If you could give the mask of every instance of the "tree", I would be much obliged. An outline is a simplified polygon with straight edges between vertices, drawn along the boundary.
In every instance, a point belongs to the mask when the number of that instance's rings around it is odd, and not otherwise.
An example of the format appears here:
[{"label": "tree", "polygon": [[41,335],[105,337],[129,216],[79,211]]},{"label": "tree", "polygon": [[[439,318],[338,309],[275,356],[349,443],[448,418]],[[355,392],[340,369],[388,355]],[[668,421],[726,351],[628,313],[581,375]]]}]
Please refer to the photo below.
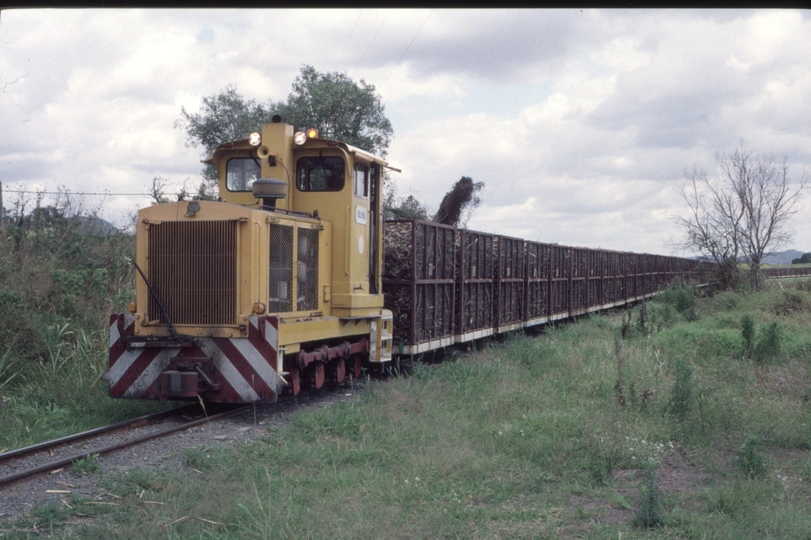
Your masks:
[{"label": "tree", "polygon": [[375,93],[375,86],[367,83],[362,79],[357,84],[343,72],[320,73],[311,66],[303,64],[299,75],[293,83],[293,90],[288,96],[286,105],[282,109],[282,116],[298,130],[302,130],[313,127],[319,130],[320,137],[340,140],[354,146],[381,156],[386,156],[393,130],[387,117],[380,96]]},{"label": "tree", "polygon": [[[375,87],[362,80],[357,84],[344,73],[320,73],[311,66],[303,65],[293,84],[287,102],[270,100],[264,105],[252,99],[246,100],[233,85],[229,85],[219,92],[203,98],[203,105],[198,113],[190,113],[181,107],[181,119],[175,122],[175,127],[187,131],[187,147],[203,146],[203,157],[209,157],[221,143],[245,138],[252,132],[261,130],[261,124],[271,122],[275,113],[298,129],[317,128],[321,137],[337,139],[362,149],[385,157],[393,131],[384,109],[380,96],[375,93]],[[202,174],[209,187],[216,184],[217,174],[213,166],[206,164]],[[198,191],[205,192],[205,182]]]},{"label": "tree", "polygon": [[[234,86],[228,85],[219,93],[204,97],[200,112],[192,114],[186,111],[185,106],[181,108],[181,119],[175,122],[175,127],[186,130],[187,136],[186,147],[202,146],[204,150],[203,157],[208,158],[221,143],[245,138],[252,132],[260,130],[262,124],[271,122],[274,111],[284,107],[283,103],[269,102],[267,106],[258,103],[254,100],[247,100],[239,94]],[[212,165],[206,164],[202,173],[203,178],[216,185],[217,172]]]},{"label": "tree", "polygon": [[688,218],[678,217],[677,221],[685,231],[686,240],[678,246],[687,249],[696,250],[712,258],[717,266],[717,277],[723,290],[731,287],[737,282],[739,255],[741,250],[740,223],[743,215],[738,200],[730,194],[718,189],[703,170],[694,169],[687,175],[687,182],[681,186],[679,192],[689,206],[691,214]]},{"label": "tree", "polygon": [[728,287],[734,283],[739,255],[743,255],[749,266],[750,289],[754,292],[758,290],[760,282],[760,266],[763,258],[790,241],[791,235],[786,226],[788,221],[796,212],[800,193],[807,184],[807,177],[804,173],[796,183],[791,183],[786,157],[779,161],[773,155],[756,153],[742,144],[731,154],[721,153],[716,155],[718,175],[710,178],[704,171],[695,169],[687,175],[687,181],[679,190],[690,209],[690,217],[677,219],[687,235],[682,247],[697,250],[712,257],[718,265],[722,287]]},{"label": "tree", "polygon": [[481,200],[477,194],[484,188],[484,182],[473,182],[470,177],[463,176],[460,180],[456,182],[447,194],[443,198],[433,221],[449,225],[458,226],[463,214],[466,210],[470,212],[480,204]]},{"label": "tree", "polygon": [[413,195],[409,195],[405,198],[397,196],[397,186],[393,182],[387,181],[384,185],[384,195],[382,203],[384,220],[407,219],[412,219],[429,220],[428,210],[422,202]]},{"label": "tree", "polygon": [[811,263],[811,253],[803,253],[800,258],[796,258],[792,260],[791,264],[807,264]]},{"label": "tree", "polygon": [[409,195],[405,198],[390,204],[384,204],[384,219],[410,219],[429,220],[428,212],[420,201],[412,195]]}]

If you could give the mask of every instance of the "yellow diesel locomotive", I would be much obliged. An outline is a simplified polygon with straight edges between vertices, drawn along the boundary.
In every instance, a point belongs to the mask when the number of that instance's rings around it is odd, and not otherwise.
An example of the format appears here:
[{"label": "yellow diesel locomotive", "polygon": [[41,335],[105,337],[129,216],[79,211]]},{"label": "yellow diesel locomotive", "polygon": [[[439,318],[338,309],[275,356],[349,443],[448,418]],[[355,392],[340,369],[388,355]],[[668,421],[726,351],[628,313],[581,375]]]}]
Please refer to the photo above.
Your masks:
[{"label": "yellow diesel locomotive", "polygon": [[139,399],[200,399],[213,402],[274,401],[285,388],[297,394],[305,381],[319,389],[329,378],[340,382],[350,375],[360,376],[363,364],[382,365],[392,358],[392,313],[384,308],[382,289],[382,181],[386,160],[344,143],[320,138],[315,130],[300,133],[277,117],[247,139],[221,144],[207,161],[218,171],[220,201],[177,201],[139,210],[136,235],[136,298],[125,313],[110,317],[109,370],[104,374],[113,397]]}]

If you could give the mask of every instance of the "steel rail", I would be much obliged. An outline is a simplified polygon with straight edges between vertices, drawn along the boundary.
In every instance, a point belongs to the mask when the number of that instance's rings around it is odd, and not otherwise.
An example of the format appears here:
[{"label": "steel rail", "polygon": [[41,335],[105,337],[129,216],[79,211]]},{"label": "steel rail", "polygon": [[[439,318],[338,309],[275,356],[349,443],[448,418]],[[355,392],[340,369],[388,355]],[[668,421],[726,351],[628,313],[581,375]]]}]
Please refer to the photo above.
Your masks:
[{"label": "steel rail", "polygon": [[[92,455],[104,455],[131,446],[169,435],[175,432],[187,429],[213,421],[219,420],[247,412],[253,406],[247,405],[238,408],[187,422],[162,430],[157,431],[108,445],[81,452],[58,460],[2,477],[0,477],[0,489],[1,489],[21,480],[42,474],[58,468],[69,467],[75,461],[87,458]],[[187,408],[183,406],[179,409],[158,413],[130,421],[90,431],[56,440],[59,446],[66,444],[65,439],[73,438],[71,442],[75,442],[82,435],[86,439],[103,434],[107,434],[117,429],[121,429],[136,422],[142,422],[149,418],[163,414],[169,416],[170,411],[179,415],[178,411]],[[48,442],[1,454],[0,459],[10,460],[9,454],[14,454],[14,457],[29,455],[48,448],[48,444],[55,441]],[[29,450],[34,447],[38,447],[37,450]]]},{"label": "steel rail", "polygon": [[6,452],[0,453],[0,465],[12,458],[17,458],[47,450],[51,450],[68,444],[96,437],[103,434],[107,434],[122,430],[129,429],[181,414],[186,411],[191,411],[199,406],[195,404],[159,412],[132,419],[71,435],[43,442]]}]

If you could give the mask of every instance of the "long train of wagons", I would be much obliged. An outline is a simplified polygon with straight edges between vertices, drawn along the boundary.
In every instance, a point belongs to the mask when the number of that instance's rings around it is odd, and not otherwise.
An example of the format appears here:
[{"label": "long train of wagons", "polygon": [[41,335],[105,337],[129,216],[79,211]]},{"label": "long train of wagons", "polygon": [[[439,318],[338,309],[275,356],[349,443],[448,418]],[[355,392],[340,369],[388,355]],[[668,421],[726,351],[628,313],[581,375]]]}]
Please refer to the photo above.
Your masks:
[{"label": "long train of wagons", "polygon": [[319,388],[327,381],[360,376],[364,366],[383,366],[399,355],[413,355],[450,345],[642,300],[678,279],[700,278],[710,265],[690,259],[559,246],[494,235],[422,221],[382,221],[382,185],[384,168],[393,169],[384,159],[344,143],[321,138],[314,129],[299,133],[276,117],[247,139],[221,144],[207,161],[219,174],[220,201],[177,201],[139,210],[136,229],[136,296],[126,312],[110,316],[109,368],[105,375],[112,398],[230,402],[275,401],[282,392],[298,393],[304,383]]}]

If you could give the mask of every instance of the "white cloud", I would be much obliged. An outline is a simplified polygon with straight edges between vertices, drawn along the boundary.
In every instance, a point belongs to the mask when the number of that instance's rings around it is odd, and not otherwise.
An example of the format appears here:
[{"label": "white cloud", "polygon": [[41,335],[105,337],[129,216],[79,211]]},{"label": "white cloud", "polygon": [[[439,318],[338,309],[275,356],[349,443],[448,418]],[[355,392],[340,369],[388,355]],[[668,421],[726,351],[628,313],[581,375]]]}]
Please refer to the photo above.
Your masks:
[{"label": "white cloud", "polygon": [[[75,191],[145,192],[154,176],[166,177],[174,190],[200,172],[200,149],[185,147],[185,133],[173,127],[182,107],[195,113],[205,97],[233,83],[244,97],[262,102],[285,99],[302,63],[323,71],[344,71],[375,85],[396,131],[388,159],[405,172],[397,175],[400,195],[415,194],[435,209],[441,197],[462,174],[486,183],[483,206],[474,213],[470,224],[532,239],[662,253],[674,231],[668,216],[682,208],[672,189],[693,164],[712,169],[714,152],[733,149],[742,136],[758,150],[788,155],[794,170],[811,169],[811,103],[811,19],[801,11],[564,10],[4,10],[0,30],[0,110],[4,128],[0,133],[0,177],[5,183],[50,189],[65,183]],[[811,249],[807,212],[795,218],[798,249]],[[146,198],[111,197],[108,204],[122,217]]]}]

